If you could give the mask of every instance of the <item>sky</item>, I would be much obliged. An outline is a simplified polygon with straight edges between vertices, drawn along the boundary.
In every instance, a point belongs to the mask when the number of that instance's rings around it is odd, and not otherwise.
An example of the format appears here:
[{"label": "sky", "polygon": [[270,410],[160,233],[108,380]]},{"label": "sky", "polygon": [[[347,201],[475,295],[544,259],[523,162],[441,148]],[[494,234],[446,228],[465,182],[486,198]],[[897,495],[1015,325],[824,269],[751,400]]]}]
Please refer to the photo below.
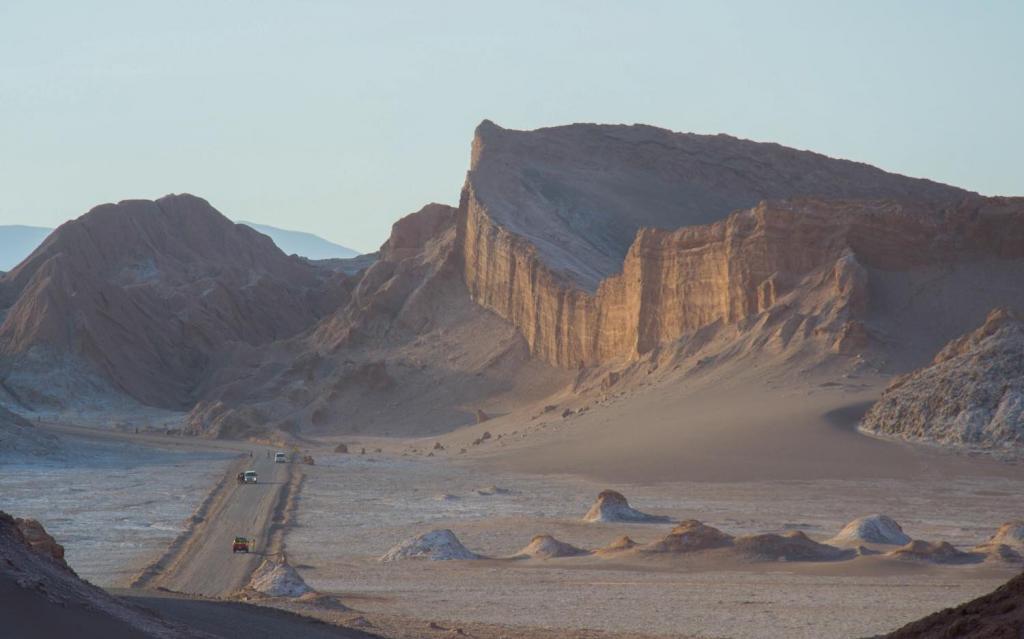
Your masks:
[{"label": "sky", "polygon": [[1024,1],[688,2],[517,1],[513,2],[400,2],[179,0],[175,2],[0,0],[0,224],[58,225],[100,203],[186,192],[204,197],[228,217],[310,232],[361,251],[372,251],[386,239],[393,221],[431,201],[456,204],[468,164],[473,128],[486,117],[507,128],[529,129],[575,122],[644,123],[679,131],[725,133],[871,163],[887,170],[942,181],[990,195],[1024,195]]}]

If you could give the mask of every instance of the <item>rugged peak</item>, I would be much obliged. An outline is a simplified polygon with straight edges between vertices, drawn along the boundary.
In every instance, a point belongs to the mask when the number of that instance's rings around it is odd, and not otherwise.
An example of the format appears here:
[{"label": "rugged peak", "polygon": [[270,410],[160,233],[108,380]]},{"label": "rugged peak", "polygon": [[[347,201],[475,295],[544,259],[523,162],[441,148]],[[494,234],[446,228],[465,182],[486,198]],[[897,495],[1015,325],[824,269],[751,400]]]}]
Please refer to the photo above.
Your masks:
[{"label": "rugged peak", "polygon": [[430,241],[438,238],[446,228],[452,227],[455,219],[456,209],[448,205],[430,202],[419,210],[403,217],[393,224],[389,238],[381,247],[381,259],[386,260],[398,261],[422,251]]},{"label": "rugged peak", "polygon": [[1019,315],[1007,308],[1000,308],[991,310],[984,323],[978,329],[951,342],[936,355],[933,363],[938,364],[963,355],[977,349],[988,339],[999,334],[999,339],[1004,341],[1011,338],[1011,333],[1024,339],[1024,324]]}]

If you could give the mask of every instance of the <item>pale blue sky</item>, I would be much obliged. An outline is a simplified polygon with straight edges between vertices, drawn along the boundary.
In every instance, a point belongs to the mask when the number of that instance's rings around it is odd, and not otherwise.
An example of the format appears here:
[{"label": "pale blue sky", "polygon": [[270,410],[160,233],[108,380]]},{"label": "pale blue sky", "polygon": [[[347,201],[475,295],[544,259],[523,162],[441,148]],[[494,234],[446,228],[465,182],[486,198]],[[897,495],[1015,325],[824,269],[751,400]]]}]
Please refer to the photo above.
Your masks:
[{"label": "pale blue sky", "polygon": [[944,181],[988,194],[1024,194],[1024,2],[570,2],[566,1],[357,3],[336,1],[62,2],[0,0],[0,224],[56,225],[102,202],[187,191],[205,197],[229,217],[309,231],[357,249],[372,250],[383,241],[393,220],[431,200],[456,203],[467,165],[472,130],[484,117],[516,129],[577,122],[647,123],[681,131],[724,132],[872,163],[888,170]]}]

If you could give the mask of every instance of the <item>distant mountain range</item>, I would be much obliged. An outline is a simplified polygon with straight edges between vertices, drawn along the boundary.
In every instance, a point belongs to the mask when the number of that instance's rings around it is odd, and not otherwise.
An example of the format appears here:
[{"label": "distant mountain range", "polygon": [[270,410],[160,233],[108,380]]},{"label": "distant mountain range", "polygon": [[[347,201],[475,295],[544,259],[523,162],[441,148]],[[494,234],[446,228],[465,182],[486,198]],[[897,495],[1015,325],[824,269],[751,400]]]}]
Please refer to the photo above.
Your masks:
[{"label": "distant mountain range", "polygon": [[294,254],[314,260],[338,258],[349,258],[359,256],[359,252],[344,246],[332,242],[311,233],[283,229],[272,226],[244,221],[238,221],[266,235],[270,236],[278,247],[287,254]]},{"label": "distant mountain range", "polygon": [[[359,252],[332,242],[310,233],[283,229],[272,226],[242,221],[238,222],[269,236],[280,249],[287,254],[294,254],[314,260],[338,258],[349,258],[358,256]],[[0,225],[0,271],[9,271],[32,253],[53,230],[52,228],[20,225]]]}]

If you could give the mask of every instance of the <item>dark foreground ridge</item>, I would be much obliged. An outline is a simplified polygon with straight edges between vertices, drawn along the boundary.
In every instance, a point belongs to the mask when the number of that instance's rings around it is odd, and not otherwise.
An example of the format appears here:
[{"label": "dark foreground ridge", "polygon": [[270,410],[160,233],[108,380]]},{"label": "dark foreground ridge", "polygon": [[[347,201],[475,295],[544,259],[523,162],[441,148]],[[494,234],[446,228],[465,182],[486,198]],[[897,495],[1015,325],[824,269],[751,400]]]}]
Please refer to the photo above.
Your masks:
[{"label": "dark foreground ridge", "polygon": [[941,638],[976,639],[1019,639],[1024,636],[1024,575],[1022,573],[991,593],[957,607],[946,609],[909,624],[893,632],[875,639],[937,639]]}]

